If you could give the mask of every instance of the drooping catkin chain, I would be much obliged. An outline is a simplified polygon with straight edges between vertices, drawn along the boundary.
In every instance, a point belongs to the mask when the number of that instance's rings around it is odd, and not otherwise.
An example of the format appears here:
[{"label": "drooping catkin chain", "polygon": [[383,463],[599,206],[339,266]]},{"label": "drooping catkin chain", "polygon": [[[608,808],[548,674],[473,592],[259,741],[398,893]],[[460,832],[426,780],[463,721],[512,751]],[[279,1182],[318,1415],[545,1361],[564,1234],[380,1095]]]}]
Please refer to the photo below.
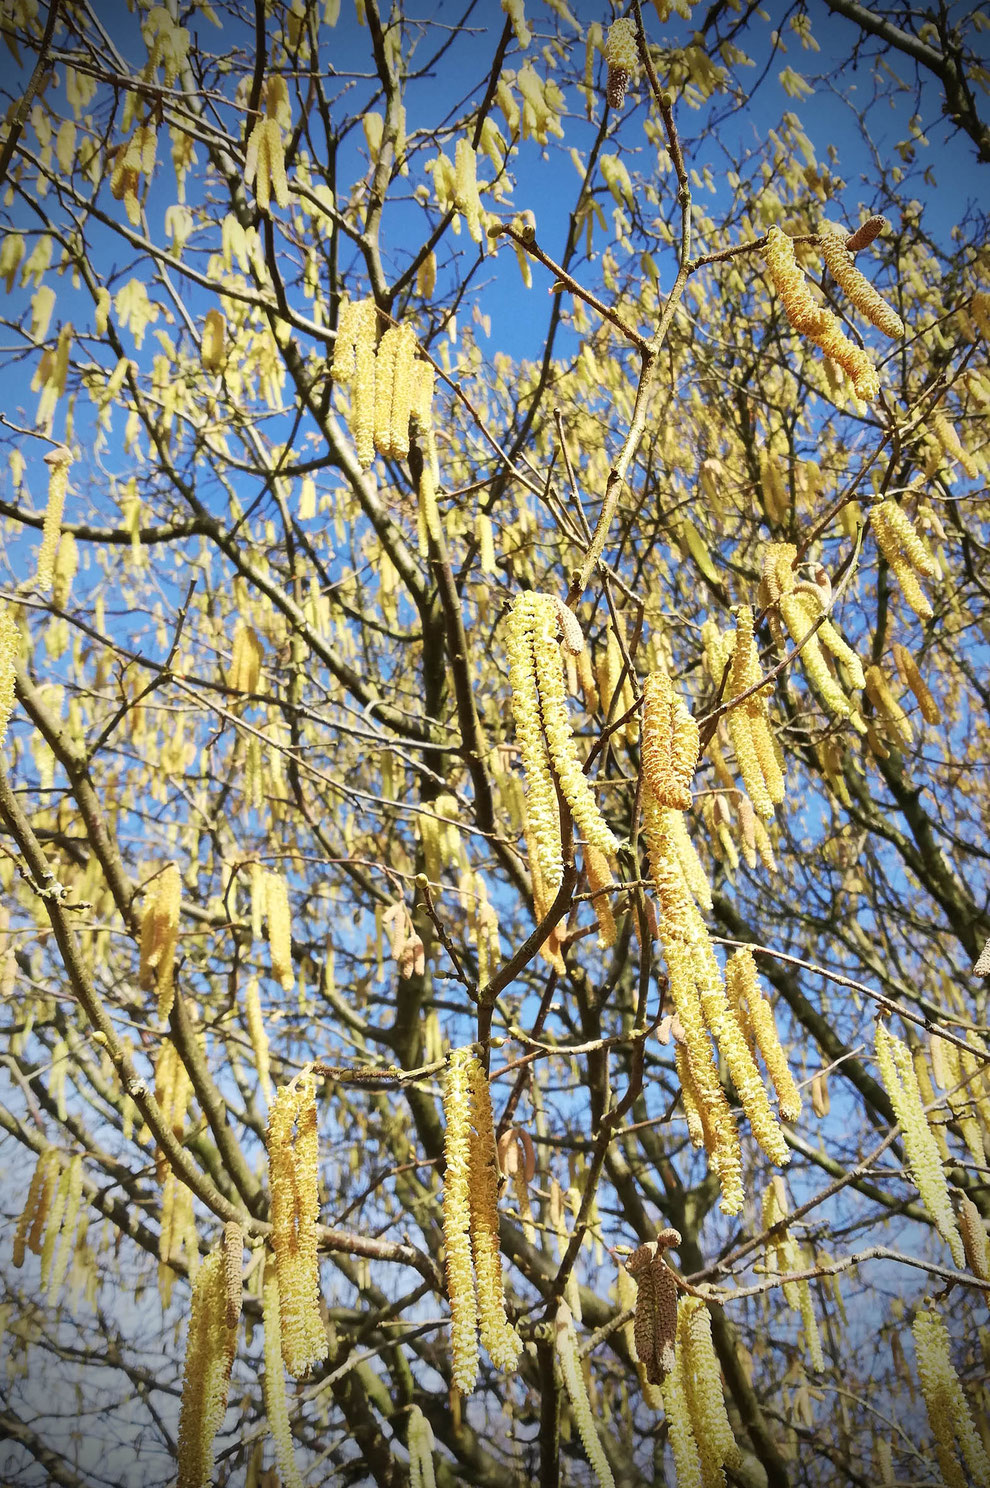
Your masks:
[{"label": "drooping catkin chain", "polygon": [[665,1249],[677,1247],[682,1241],[679,1232],[672,1228],[661,1231],[656,1241],[640,1245],[626,1263],[626,1271],[636,1282],[636,1298],[634,1320],[634,1340],[636,1357],[643,1366],[649,1384],[659,1386],[674,1365],[674,1347],[677,1328],[678,1300],[676,1280],[664,1258]]},{"label": "drooping catkin chain", "polygon": [[[784,777],[774,749],[765,694],[762,689],[728,711],[728,725],[740,774],[753,808],[762,817],[769,820],[774,816],[774,807],[784,800]],[[750,606],[739,606],[736,615],[737,622],[728,689],[729,700],[739,697],[760,681],[762,676],[753,631],[753,612]]]},{"label": "drooping catkin chain", "polygon": [[598,946],[604,950],[614,946],[616,938],[616,925],[608,889],[614,881],[607,857],[594,844],[585,844],[584,864],[590,892],[599,927]]},{"label": "drooping catkin chain", "polygon": [[[72,1256],[82,1197],[83,1162],[81,1154],[75,1154],[70,1160],[67,1172],[66,1197],[64,1210],[57,1236],[57,1247],[53,1244],[51,1266],[47,1282],[46,1301],[51,1307],[56,1304],[62,1289]],[[44,1252],[42,1258],[42,1283],[44,1286]]]},{"label": "drooping catkin chain", "polygon": [[[819,634],[826,622],[819,625],[818,631],[807,639],[821,613],[820,604],[805,590],[793,589],[789,592],[782,593],[777,601],[780,614],[793,641],[802,644],[800,658],[809,683],[827,711],[837,717],[845,717],[855,720],[859,716],[854,704],[830,671],[824,656]],[[862,677],[861,669],[857,676]]]},{"label": "drooping catkin chain", "polygon": [[316,1226],[319,1210],[316,1081],[310,1072],[277,1091],[270,1111],[267,1138],[271,1203],[271,1241],[278,1280],[282,1353],[286,1369],[298,1378],[327,1356],[328,1340],[320,1309],[320,1289]]},{"label": "drooping catkin chain", "polygon": [[909,720],[892,693],[884,671],[879,665],[872,665],[866,669],[865,677],[867,694],[877,714],[888,722],[905,744],[910,744],[913,737],[913,731]]},{"label": "drooping catkin chain", "polygon": [[804,272],[797,264],[792,240],[776,226],[768,231],[763,257],[788,319],[794,329],[814,343],[849,375],[857,397],[868,403],[878,396],[880,385],[878,375],[867,353],[855,345],[845,336],[836,317],[825,307],[816,303],[807,284]]},{"label": "drooping catkin chain", "polygon": [[241,621],[237,627],[232,645],[231,662],[227,676],[227,685],[233,690],[246,693],[257,692],[263,655],[263,646],[256,632],[251,626]]},{"label": "drooping catkin chain", "polygon": [[3,747],[15,701],[15,666],[20,644],[20,634],[11,610],[6,603],[0,602],[0,750]]},{"label": "drooping catkin chain", "polygon": [[779,1039],[773,1009],[761,990],[755,962],[751,952],[742,947],[726,963],[726,978],[730,998],[736,1006],[744,999],[749,1028],[765,1064],[777,1095],[780,1111],[785,1120],[794,1121],[800,1116],[802,1101]]},{"label": "drooping catkin chain", "polygon": [[724,1401],[719,1363],[713,1343],[710,1311],[704,1299],[688,1296],[681,1300],[678,1311],[676,1347],[682,1358],[684,1392],[702,1470],[703,1481],[706,1486],[724,1483],[724,1467],[737,1471],[742,1462],[742,1455],[731,1429]]},{"label": "drooping catkin chain", "polygon": [[263,1291],[264,1364],[263,1394],[269,1431],[275,1445],[278,1470],[283,1488],[302,1488],[302,1480],[295,1458],[288,1410],[282,1349],[279,1286],[276,1274],[270,1264],[266,1263]]},{"label": "drooping catkin chain", "polygon": [[559,820],[556,809],[555,778],[576,826],[586,840],[611,857],[617,852],[617,843],[603,818],[579,760],[567,711],[563,662],[557,636],[560,620],[557,602],[549,595],[525,590],[514,602],[508,618],[507,648],[513,713],[526,776],[527,814],[538,848],[546,891],[553,894],[561,882],[562,870]]},{"label": "drooping catkin chain", "polygon": [[699,746],[699,733],[697,724],[682,700],[676,695],[666,670],[660,669],[650,674],[644,683],[641,756],[643,776],[660,806],[686,811],[691,807],[691,784],[697,765]]},{"label": "drooping catkin chain", "polygon": [[28,1193],[15,1229],[12,1260],[16,1269],[23,1266],[26,1248],[36,1255],[41,1255],[42,1241],[51,1201],[57,1186],[60,1169],[59,1153],[55,1147],[47,1147],[38,1156],[29,1186]]},{"label": "drooping catkin chain", "polygon": [[577,1337],[570,1308],[562,1299],[558,1303],[555,1321],[555,1346],[572,1414],[583,1444],[587,1458],[601,1488],[614,1488],[614,1478],[597,1431],[580,1364]]},{"label": "drooping catkin chain", "polygon": [[945,1175],[936,1142],[923,1107],[917,1078],[910,1052],[905,1044],[880,1023],[876,1035],[876,1055],[879,1072],[901,1128],[904,1146],[915,1184],[936,1229],[949,1246],[955,1265],[961,1269],[965,1268],[965,1253],[951,1206]]},{"label": "drooping catkin chain", "polygon": [[902,680],[914,695],[925,723],[934,725],[941,722],[941,711],[921,673],[916,661],[909,650],[899,643],[895,643],[892,648],[895,663]]},{"label": "drooping catkin chain", "polygon": [[366,468],[373,463],[375,448],[377,308],[371,297],[358,301],[348,302],[341,308],[330,374],[334,382],[350,388],[350,426],[359,463]]},{"label": "drooping catkin chain", "polygon": [[267,916],[271,973],[285,990],[291,991],[295,984],[291,950],[291,917],[287,884],[279,873],[270,872],[265,875],[264,886],[264,901]]},{"label": "drooping catkin chain", "polygon": [[901,317],[856,267],[849,249],[850,238],[844,229],[826,221],[819,226],[818,241],[823,259],[832,276],[862,315],[888,337],[895,339],[903,337],[905,329]]},{"label": "drooping catkin chain", "polygon": [[68,474],[72,459],[72,453],[65,447],[58,447],[45,456],[45,462],[49,468],[48,492],[42,534],[42,542],[39,552],[36,585],[40,593],[48,593],[52,590],[55,564],[68,481]]},{"label": "drooping catkin chain", "polygon": [[478,1367],[477,1321],[478,1313],[472,1263],[470,1182],[471,1176],[471,1082],[470,1067],[473,1057],[470,1049],[455,1049],[449,1056],[443,1099],[445,1117],[443,1214],[446,1284],[451,1316],[452,1383],[463,1394],[469,1394],[476,1382]]},{"label": "drooping catkin chain", "polygon": [[178,1438],[178,1488],[208,1488],[213,1476],[215,1436],[221,1425],[226,1411],[230,1377],[236,1346],[236,1324],[230,1327],[227,1320],[224,1253],[216,1247],[199,1269],[193,1286],[190,1317],[188,1325]]},{"label": "drooping catkin chain", "polygon": [[159,1019],[168,1018],[174,996],[173,981],[174,958],[178,937],[182,885],[178,865],[169,863],[158,878],[155,894],[146,907],[142,920],[140,954],[139,984],[143,990],[157,989]]},{"label": "drooping catkin chain", "polygon": [[956,1447],[957,1443],[973,1483],[979,1485],[990,1483],[990,1459],[974,1424],[968,1403],[951,1358],[949,1336],[944,1321],[934,1309],[925,1308],[918,1312],[912,1327],[918,1373],[935,1442],[938,1461],[945,1484],[962,1486],[965,1480]]},{"label": "drooping catkin chain", "polygon": [[665,1377],[662,1387],[663,1401],[676,1476],[677,1488],[710,1488],[704,1478],[702,1463],[694,1433],[686,1388],[684,1350],[675,1347],[674,1366]]},{"label": "drooping catkin chain", "polygon": [[893,499],[888,498],[870,509],[869,520],[877,545],[898,580],[905,600],[911,609],[923,620],[931,619],[934,612],[918,581],[918,575],[935,580],[939,575],[938,563],[924,539],[919,535],[906,511]]},{"label": "drooping catkin chain", "polygon": [[[822,1372],[825,1366],[819,1329],[813,1305],[809,1281],[805,1279],[796,1281],[786,1280],[781,1284],[784,1299],[788,1306],[800,1313],[812,1369]],[[775,1237],[767,1242],[766,1259],[767,1271],[785,1275],[802,1269],[799,1249],[788,1228],[784,1226]],[[769,1230],[787,1217],[788,1211],[783,1180],[776,1174],[764,1194],[762,1209],[762,1220],[765,1229]]]}]

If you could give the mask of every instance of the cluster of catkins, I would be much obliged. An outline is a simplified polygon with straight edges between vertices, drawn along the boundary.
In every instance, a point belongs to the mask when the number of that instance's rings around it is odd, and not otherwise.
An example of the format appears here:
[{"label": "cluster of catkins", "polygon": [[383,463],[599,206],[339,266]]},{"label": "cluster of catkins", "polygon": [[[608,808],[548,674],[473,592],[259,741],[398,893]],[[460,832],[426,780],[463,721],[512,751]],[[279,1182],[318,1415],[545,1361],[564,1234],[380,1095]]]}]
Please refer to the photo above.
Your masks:
[{"label": "cluster of catkins", "polygon": [[333,382],[350,390],[350,426],[359,462],[365,469],[372,464],[376,451],[387,458],[404,459],[409,455],[411,427],[424,433],[428,466],[434,467],[437,459],[432,444],[432,407],[434,372],[429,363],[416,358],[416,337],[410,325],[389,326],[377,343],[378,314],[373,298],[346,302],[341,308],[331,369]]}]

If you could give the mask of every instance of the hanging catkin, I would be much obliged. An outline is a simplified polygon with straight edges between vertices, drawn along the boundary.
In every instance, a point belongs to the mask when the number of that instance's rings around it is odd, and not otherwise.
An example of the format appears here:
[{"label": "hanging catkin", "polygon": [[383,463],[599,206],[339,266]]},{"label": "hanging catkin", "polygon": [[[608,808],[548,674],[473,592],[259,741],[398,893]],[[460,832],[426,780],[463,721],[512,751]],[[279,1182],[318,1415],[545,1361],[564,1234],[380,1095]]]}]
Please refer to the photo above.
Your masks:
[{"label": "hanging catkin", "polygon": [[681,1244],[681,1236],[674,1228],[660,1231],[657,1240],[640,1246],[626,1262],[626,1270],[636,1283],[636,1298],[633,1330],[636,1357],[643,1366],[648,1384],[660,1386],[674,1365],[678,1310],[677,1284],[674,1275],[664,1258],[665,1250]]},{"label": "hanging catkin", "polygon": [[193,1288],[190,1317],[188,1327],[178,1435],[178,1488],[207,1488],[212,1479],[214,1462],[214,1440],[226,1412],[230,1376],[236,1345],[236,1327],[228,1327],[223,1252],[217,1247],[199,1269]]},{"label": "hanging catkin", "polygon": [[571,1312],[564,1300],[558,1302],[555,1324],[555,1345],[573,1417],[582,1441],[588,1461],[601,1488],[614,1488],[614,1479],[597,1431],[580,1364],[576,1334]]},{"label": "hanging catkin", "polygon": [[862,315],[891,339],[903,338],[905,328],[902,319],[855,266],[849,247],[850,238],[843,229],[830,222],[823,222],[819,229],[818,240],[824,261],[832,276]]},{"label": "hanging catkin", "polygon": [[638,66],[638,57],[635,22],[628,18],[620,18],[611,24],[604,46],[604,55],[607,68],[606,97],[609,108],[616,110],[622,108],[627,87]]},{"label": "hanging catkin", "polygon": [[522,1346],[519,1336],[507,1320],[501,1262],[497,1200],[499,1176],[489,1081],[479,1061],[474,1057],[466,1064],[470,1096],[469,1181],[471,1246],[475,1272],[477,1305],[481,1341],[496,1368],[506,1371],[515,1369]]},{"label": "hanging catkin", "polygon": [[675,695],[670,679],[665,669],[652,672],[644,684],[641,757],[644,780],[660,806],[685,811],[691,807],[691,784],[697,764],[699,748],[699,728],[681,699]]},{"label": "hanging catkin", "polygon": [[816,303],[807,285],[804,272],[797,264],[792,240],[777,227],[770,227],[763,250],[763,257],[788,319],[793,328],[820,347],[828,358],[843,368],[852,381],[856,396],[868,403],[878,396],[880,387],[878,375],[868,355],[845,336],[835,316],[826,308]]},{"label": "hanging catkin", "polygon": [[158,878],[154,899],[150,900],[143,915],[141,929],[139,984],[144,991],[157,987],[159,1019],[168,1018],[173,998],[173,966],[178,934],[181,899],[181,879],[178,866],[170,862]]},{"label": "hanging catkin", "polygon": [[316,1084],[313,1074],[303,1074],[292,1084],[278,1090],[270,1111],[267,1137],[271,1207],[271,1244],[274,1251],[278,1284],[282,1354],[287,1371],[298,1378],[327,1356],[328,1340],[321,1314],[316,1224],[319,1210]]},{"label": "hanging catkin", "polygon": [[903,1142],[913,1178],[923,1202],[937,1230],[949,1246],[955,1265],[961,1269],[965,1267],[964,1249],[951,1207],[945,1175],[936,1143],[925,1113],[911,1055],[905,1044],[880,1023],[876,1035],[876,1058],[882,1080],[901,1128]]},{"label": "hanging catkin", "polygon": [[291,991],[295,984],[291,950],[291,917],[287,886],[283,877],[274,871],[265,875],[264,900],[268,925],[269,949],[272,975],[286,991]]},{"label": "hanging catkin", "polygon": [[45,456],[45,462],[49,468],[48,490],[41,545],[39,552],[36,585],[42,595],[52,591],[55,564],[68,481],[68,474],[72,459],[72,453],[65,447],[58,447]]},{"label": "hanging catkin", "polygon": [[473,1389],[478,1371],[477,1306],[472,1268],[470,1180],[471,1132],[471,1082],[470,1067],[473,1057],[470,1049],[456,1049],[449,1057],[443,1100],[446,1125],[444,1148],[445,1169],[443,1199],[443,1218],[446,1258],[446,1281],[451,1317],[452,1381],[457,1390],[466,1395]]},{"label": "hanging catkin", "polygon": [[693,1434],[698,1450],[704,1485],[724,1483],[723,1468],[738,1471],[742,1464],[742,1455],[732,1431],[726,1410],[721,1381],[720,1366],[713,1343],[710,1310],[702,1298],[687,1296],[680,1301],[677,1324],[677,1350],[683,1358],[683,1384]]},{"label": "hanging catkin", "polygon": [[731,999],[736,1003],[745,999],[749,1027],[777,1094],[781,1116],[792,1122],[798,1119],[802,1106],[801,1096],[791,1073],[777,1032],[773,1009],[761,992],[756,966],[751,952],[744,947],[732,955],[726,965],[726,978]]},{"label": "hanging catkin", "polygon": [[934,612],[918,581],[918,575],[933,579],[937,578],[939,573],[938,563],[926,542],[920,537],[907,513],[893,500],[888,498],[870,509],[870,525],[879,548],[899,583],[906,603],[922,621],[932,619]]},{"label": "hanging catkin", "polygon": [[302,1488],[302,1480],[295,1459],[286,1393],[282,1351],[279,1284],[273,1267],[266,1262],[263,1293],[264,1361],[263,1393],[269,1431],[275,1445],[278,1470],[283,1488]]},{"label": "hanging catkin", "polygon": [[946,1485],[963,1485],[965,1481],[956,1446],[957,1442],[973,1483],[979,1485],[990,1483],[990,1459],[975,1427],[968,1403],[951,1359],[948,1333],[944,1321],[934,1309],[919,1310],[912,1327],[916,1361],[942,1476]]}]

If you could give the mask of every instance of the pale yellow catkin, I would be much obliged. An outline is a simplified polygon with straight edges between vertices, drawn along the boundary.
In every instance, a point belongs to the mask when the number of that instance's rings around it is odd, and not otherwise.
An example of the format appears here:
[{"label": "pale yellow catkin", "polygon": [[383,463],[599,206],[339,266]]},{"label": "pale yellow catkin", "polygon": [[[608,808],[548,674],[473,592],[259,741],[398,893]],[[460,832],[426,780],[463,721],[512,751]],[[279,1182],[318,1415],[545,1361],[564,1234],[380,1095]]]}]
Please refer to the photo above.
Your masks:
[{"label": "pale yellow catkin", "polygon": [[48,490],[41,545],[39,552],[36,585],[42,594],[52,591],[56,555],[61,531],[61,524],[68,483],[68,474],[72,459],[71,451],[64,447],[58,447],[45,456],[45,462],[49,468]]},{"label": "pale yellow catkin", "polygon": [[919,535],[906,511],[894,499],[889,498],[871,508],[870,523],[877,545],[899,582],[905,599],[911,609],[923,620],[931,619],[934,612],[918,581],[917,574],[934,580],[939,574],[938,563],[924,539]]},{"label": "pale yellow catkin", "polygon": [[436,1483],[433,1456],[435,1441],[432,1427],[417,1404],[410,1408],[407,1430],[407,1446],[409,1454],[410,1488],[436,1488]]},{"label": "pale yellow catkin", "polygon": [[512,711],[525,774],[527,823],[536,845],[542,878],[549,893],[554,895],[562,877],[561,837],[554,782],[542,726],[539,691],[534,650],[539,597],[532,591],[523,591],[512,604],[507,627],[507,649]]},{"label": "pale yellow catkin", "polygon": [[979,468],[972,456],[965,449],[954,426],[940,409],[936,409],[927,416],[927,422],[943,451],[960,464],[965,474],[972,480],[979,479]]},{"label": "pale yellow catkin", "polygon": [[677,1488],[710,1488],[704,1478],[702,1463],[694,1433],[685,1385],[685,1369],[683,1349],[679,1347],[675,1349],[675,1365],[667,1375],[662,1386],[663,1400],[676,1476]]},{"label": "pale yellow catkin", "polygon": [[173,977],[174,957],[177,944],[181,904],[181,878],[177,864],[169,863],[158,878],[154,896],[149,902],[142,918],[140,954],[139,984],[143,990],[158,989],[158,1018],[168,1018],[173,998]]},{"label": "pale yellow catkin", "polygon": [[755,962],[751,952],[743,947],[729,959],[726,966],[726,979],[734,1001],[745,1000],[750,1030],[765,1064],[777,1095],[780,1111],[785,1120],[794,1121],[800,1116],[802,1101],[779,1039],[773,1009],[761,990]]},{"label": "pale yellow catkin", "polygon": [[400,327],[390,326],[385,330],[378,347],[375,368],[374,430],[374,449],[389,458],[392,453],[392,405],[397,353],[401,335]]},{"label": "pale yellow catkin", "polygon": [[935,725],[941,723],[941,712],[938,705],[920,672],[918,665],[911,653],[905,646],[895,642],[892,649],[895,663],[902,680],[914,695],[923,718],[927,724]]},{"label": "pale yellow catkin", "polygon": [[217,1247],[200,1267],[193,1286],[190,1318],[188,1326],[178,1437],[178,1488],[207,1488],[212,1479],[214,1462],[214,1440],[226,1413],[230,1376],[236,1345],[236,1329],[227,1326],[223,1252]]},{"label": "pale yellow catkin", "polygon": [[257,691],[263,654],[263,646],[254,628],[242,622],[237,625],[232,646],[231,661],[227,676],[227,685],[233,690],[246,693],[253,693]]},{"label": "pale yellow catkin", "polygon": [[287,886],[283,876],[274,872],[268,872],[265,879],[264,897],[268,926],[269,950],[272,975],[286,991],[291,991],[295,984],[291,946],[291,917]]},{"label": "pale yellow catkin", "polygon": [[979,1485],[990,1483],[990,1459],[975,1427],[969,1405],[951,1359],[949,1336],[943,1319],[932,1308],[919,1310],[912,1327],[917,1367],[931,1427],[935,1438],[938,1461],[946,1485],[963,1484],[964,1479],[956,1449],[957,1442],[973,1483]]},{"label": "pale yellow catkin", "polygon": [[264,1359],[263,1394],[269,1430],[275,1445],[278,1470],[283,1488],[302,1488],[302,1478],[295,1459],[285,1383],[282,1353],[279,1288],[274,1268],[266,1263],[263,1293]]},{"label": "pale yellow catkin", "polygon": [[868,355],[845,336],[836,318],[829,310],[815,302],[807,285],[804,272],[797,264],[792,240],[775,226],[768,232],[763,254],[771,278],[783,304],[788,320],[796,330],[820,347],[828,358],[843,368],[852,381],[856,396],[869,403],[879,395],[880,383],[876,370]]},{"label": "pale yellow catkin", "polygon": [[244,1239],[242,1228],[237,1221],[227,1221],[224,1226],[223,1237],[224,1280],[225,1290],[225,1320],[228,1329],[236,1329],[241,1314],[243,1290],[242,1283]]},{"label": "pale yellow catkin", "polygon": [[615,1488],[613,1475],[598,1434],[578,1356],[578,1345],[571,1311],[564,1300],[558,1303],[555,1321],[555,1345],[570,1406],[589,1463],[601,1488]]},{"label": "pale yellow catkin", "polygon": [[25,1256],[25,1249],[29,1234],[35,1226],[37,1218],[44,1211],[42,1225],[47,1217],[47,1208],[51,1193],[51,1174],[58,1161],[57,1151],[50,1147],[44,1149],[38,1156],[32,1175],[27,1196],[16,1226],[13,1247],[12,1262],[15,1268],[22,1268]]},{"label": "pale yellow catkin", "polygon": [[599,848],[590,843],[585,845],[584,856],[585,871],[599,928],[598,946],[604,950],[614,946],[616,938],[616,925],[609,890],[614,881],[608,860]]},{"label": "pale yellow catkin", "polygon": [[0,750],[3,747],[15,701],[16,662],[20,645],[20,634],[10,607],[0,600]]},{"label": "pale yellow catkin", "polygon": [[876,1036],[876,1058],[882,1080],[901,1128],[903,1142],[914,1181],[920,1196],[939,1233],[949,1246],[955,1265],[961,1269],[965,1268],[965,1253],[950,1202],[946,1180],[938,1149],[924,1110],[913,1062],[908,1047],[880,1022]]},{"label": "pale yellow catkin", "polygon": [[879,665],[871,665],[866,670],[865,677],[867,694],[876,712],[889,722],[905,744],[910,744],[913,737],[913,731],[909,720],[892,694],[885,674]]},{"label": "pale yellow catkin", "polygon": [[659,669],[650,674],[644,683],[641,756],[644,780],[660,805],[682,811],[689,809],[691,804],[691,783],[697,764],[700,740],[697,725],[684,703],[675,695],[670,679],[665,670]]},{"label": "pale yellow catkin", "polygon": [[250,978],[245,991],[245,1019],[255,1061],[255,1066],[258,1080],[266,1100],[270,1104],[272,1097],[272,1085],[270,1075],[270,1057],[269,1044],[260,999],[260,991],[257,978]]},{"label": "pale yellow catkin", "polygon": [[630,78],[635,74],[638,64],[638,54],[635,22],[628,18],[620,18],[611,24],[604,44],[604,53],[607,70],[606,97],[609,107],[616,110],[622,107]]},{"label": "pale yellow catkin", "polygon": [[291,1085],[278,1089],[270,1111],[267,1136],[271,1206],[271,1238],[278,1280],[282,1356],[287,1370],[298,1378],[327,1356],[328,1341],[320,1310],[320,1290],[316,1226],[319,1211],[316,1082],[313,1074],[303,1074]]},{"label": "pale yellow catkin", "polygon": [[355,308],[353,328],[354,369],[350,387],[351,395],[350,422],[357,458],[363,468],[368,468],[374,461],[374,449],[376,398],[376,346],[377,312],[374,299],[359,301]]},{"label": "pale yellow catkin", "polygon": [[829,222],[823,222],[819,230],[818,241],[826,265],[835,280],[862,315],[888,337],[895,339],[903,337],[905,328],[901,317],[856,267],[848,247],[849,238],[845,230]]},{"label": "pale yellow catkin", "polygon": [[451,1316],[452,1383],[463,1394],[470,1393],[476,1381],[478,1368],[477,1322],[478,1313],[472,1267],[471,1223],[471,1074],[472,1051],[468,1048],[453,1050],[449,1057],[443,1098],[446,1126],[444,1146],[445,1170],[443,1196],[443,1219],[446,1259],[446,1284]]},{"label": "pale yellow catkin", "polygon": [[72,1256],[82,1197],[83,1164],[81,1155],[76,1154],[69,1160],[66,1205],[60,1228],[58,1244],[54,1257],[46,1294],[46,1300],[49,1306],[55,1305],[61,1292]]},{"label": "pale yellow catkin", "polygon": [[724,1482],[723,1468],[737,1469],[741,1465],[742,1455],[733,1435],[726,1410],[721,1381],[720,1366],[714,1347],[709,1308],[702,1298],[687,1296],[678,1305],[677,1344],[683,1355],[683,1381],[693,1434],[697,1445],[705,1485]]}]

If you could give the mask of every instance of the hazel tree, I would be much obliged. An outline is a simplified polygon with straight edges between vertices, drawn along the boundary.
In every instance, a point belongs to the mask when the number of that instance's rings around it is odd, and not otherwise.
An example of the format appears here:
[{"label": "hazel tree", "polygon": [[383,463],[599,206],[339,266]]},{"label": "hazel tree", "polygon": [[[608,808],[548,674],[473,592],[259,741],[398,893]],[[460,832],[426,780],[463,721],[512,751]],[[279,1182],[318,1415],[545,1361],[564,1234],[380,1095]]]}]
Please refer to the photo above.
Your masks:
[{"label": "hazel tree", "polygon": [[10,0],[0,150],[3,365],[0,633],[0,1164],[1,1476],[11,1484],[454,1484],[982,1484],[990,1479],[984,1309],[990,1290],[988,767],[990,280],[980,173],[989,158],[982,14],[882,6],[582,5],[536,0],[418,12],[369,0],[133,3],[112,16],[85,0]]}]

